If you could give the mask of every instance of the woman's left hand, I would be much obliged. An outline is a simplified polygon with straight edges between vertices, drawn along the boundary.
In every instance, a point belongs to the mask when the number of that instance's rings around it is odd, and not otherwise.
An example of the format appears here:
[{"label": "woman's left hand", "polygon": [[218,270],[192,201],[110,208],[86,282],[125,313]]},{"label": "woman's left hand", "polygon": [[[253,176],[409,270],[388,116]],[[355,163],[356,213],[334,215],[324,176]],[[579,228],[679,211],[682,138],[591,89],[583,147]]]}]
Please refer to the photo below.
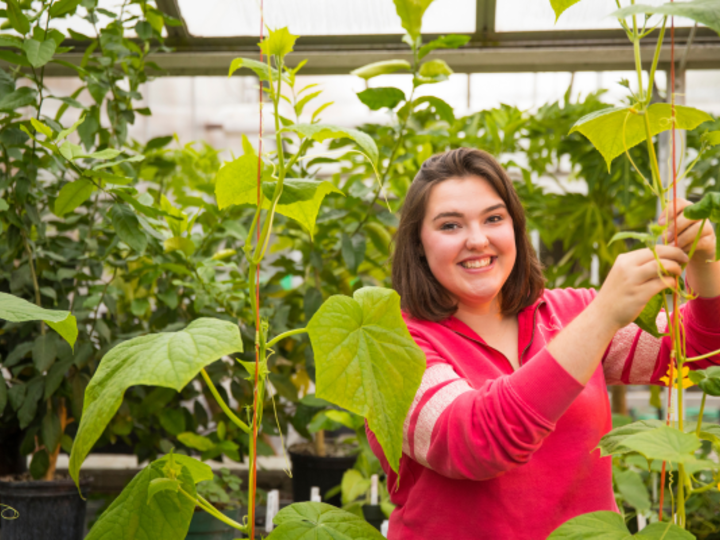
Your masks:
[{"label": "woman's left hand", "polygon": [[[680,232],[677,245],[688,255],[703,221],[690,220],[683,215],[684,208],[693,204],[688,200],[677,198],[677,227]],[[716,237],[711,224],[706,221],[692,258],[689,265],[700,265],[709,261],[713,261],[715,256]],[[670,216],[670,223],[663,237],[668,245],[674,245],[675,237],[675,219],[673,219],[673,202],[669,201],[666,212],[658,220],[658,225],[665,225],[666,214]]]}]

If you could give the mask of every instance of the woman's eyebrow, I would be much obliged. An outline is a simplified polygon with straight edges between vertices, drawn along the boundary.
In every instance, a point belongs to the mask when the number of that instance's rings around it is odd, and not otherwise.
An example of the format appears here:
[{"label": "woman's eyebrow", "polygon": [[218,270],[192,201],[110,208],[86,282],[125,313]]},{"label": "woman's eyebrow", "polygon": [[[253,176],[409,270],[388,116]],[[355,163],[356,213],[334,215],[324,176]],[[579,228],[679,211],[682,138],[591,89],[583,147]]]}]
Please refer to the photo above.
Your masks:
[{"label": "woman's eyebrow", "polygon": [[[450,217],[463,218],[464,214],[460,212],[456,211],[452,211],[448,212],[444,212],[440,213],[434,217],[432,221],[435,221],[439,219]],[[502,202],[484,209],[481,213],[483,214],[488,213],[501,208],[506,208],[506,205]]]}]

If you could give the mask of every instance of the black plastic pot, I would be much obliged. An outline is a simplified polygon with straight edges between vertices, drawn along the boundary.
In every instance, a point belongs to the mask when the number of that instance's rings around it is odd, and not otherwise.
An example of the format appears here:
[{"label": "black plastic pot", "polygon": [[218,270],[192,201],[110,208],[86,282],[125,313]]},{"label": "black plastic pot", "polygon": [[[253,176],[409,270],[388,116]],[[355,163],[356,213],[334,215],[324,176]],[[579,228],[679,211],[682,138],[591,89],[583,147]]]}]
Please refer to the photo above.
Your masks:
[{"label": "black plastic pot", "polygon": [[[0,482],[0,499],[2,503],[11,507],[17,512],[18,518],[10,520],[3,520],[2,529],[2,540],[82,540],[84,536],[84,526],[86,507],[86,501],[81,498],[75,485],[71,479],[66,480],[42,481]],[[89,480],[83,480],[81,484],[83,496],[87,496]]]},{"label": "black plastic pot", "polygon": [[363,505],[362,509],[365,520],[373,526],[378,530],[381,530],[381,526],[383,522],[386,518],[382,510],[380,505]]},{"label": "black plastic pot", "polygon": [[340,493],[328,499],[324,496],[329,490],[341,484],[345,471],[352,468],[356,460],[356,456],[340,457],[320,457],[289,452],[292,464],[293,501],[297,502],[310,501],[311,487],[319,487],[323,502],[341,507],[341,497]]}]

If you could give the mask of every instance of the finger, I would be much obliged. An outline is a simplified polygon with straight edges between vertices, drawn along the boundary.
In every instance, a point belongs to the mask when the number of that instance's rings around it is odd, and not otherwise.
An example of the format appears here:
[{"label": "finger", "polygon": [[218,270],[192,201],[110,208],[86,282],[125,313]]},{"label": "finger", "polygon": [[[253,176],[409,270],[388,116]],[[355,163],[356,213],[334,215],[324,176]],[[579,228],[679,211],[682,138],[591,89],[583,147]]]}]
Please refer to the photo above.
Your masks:
[{"label": "finger", "polygon": [[[688,228],[683,232],[680,235],[677,240],[677,244],[683,251],[688,252],[692,246],[692,245],[700,230],[700,223],[696,222],[694,225]],[[705,236],[709,236],[710,232],[704,230],[700,237],[700,239]]]},{"label": "finger", "polygon": [[682,264],[688,262],[688,258],[686,253],[679,247],[672,245],[658,245],[654,247],[659,258],[665,258],[674,260]]},{"label": "finger", "polygon": [[668,288],[673,289],[675,288],[675,283],[674,279],[667,277],[656,277],[656,278],[649,280],[642,285],[642,289],[643,293],[647,295],[647,298],[651,298],[657,294]]},{"label": "finger", "polygon": [[662,213],[658,219],[658,224],[663,225],[666,223],[668,218],[671,223],[674,221],[674,216],[677,215],[678,217],[682,216],[683,210],[688,206],[694,204],[685,199],[679,198],[677,200],[677,214],[675,214],[675,206],[672,200],[668,200],[666,206],[666,210]]},{"label": "finger", "polygon": [[[660,258],[660,264],[655,260],[649,262],[639,267],[635,278],[637,284],[644,284],[657,278],[663,273],[663,270],[671,276],[680,276],[682,273],[682,267],[677,261],[670,259],[666,259]],[[668,277],[672,283],[672,277]]]}]

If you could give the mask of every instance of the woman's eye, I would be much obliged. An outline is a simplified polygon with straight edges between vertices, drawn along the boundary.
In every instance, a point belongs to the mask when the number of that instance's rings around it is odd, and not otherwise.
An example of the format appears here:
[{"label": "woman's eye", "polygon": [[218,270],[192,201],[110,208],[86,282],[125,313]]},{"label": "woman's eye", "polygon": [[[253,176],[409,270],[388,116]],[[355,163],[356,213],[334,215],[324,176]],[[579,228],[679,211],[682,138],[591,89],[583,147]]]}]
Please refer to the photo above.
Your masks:
[{"label": "woman's eye", "polygon": [[454,230],[457,225],[458,224],[452,223],[445,223],[441,225],[440,230]]},{"label": "woman's eye", "polygon": [[502,221],[502,216],[498,215],[494,215],[489,218],[489,221],[492,223],[496,223]]}]

